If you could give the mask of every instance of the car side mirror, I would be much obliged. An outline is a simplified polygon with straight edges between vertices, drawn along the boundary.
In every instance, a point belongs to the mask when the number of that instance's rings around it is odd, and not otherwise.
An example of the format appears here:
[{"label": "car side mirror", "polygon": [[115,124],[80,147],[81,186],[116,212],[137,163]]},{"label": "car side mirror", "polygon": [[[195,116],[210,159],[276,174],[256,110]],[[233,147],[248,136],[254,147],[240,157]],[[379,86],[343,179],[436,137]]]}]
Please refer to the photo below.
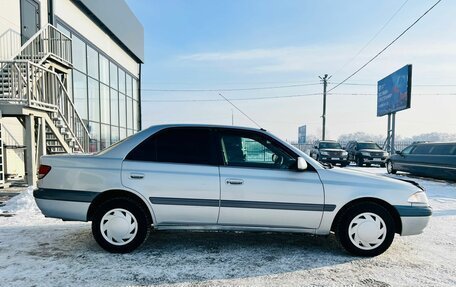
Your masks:
[{"label": "car side mirror", "polygon": [[318,149],[318,146],[315,145],[314,148],[317,149]]},{"label": "car side mirror", "polygon": [[308,167],[308,165],[305,159],[301,157],[298,157],[297,162],[297,168],[299,171],[303,171],[307,169]]},{"label": "car side mirror", "polygon": [[399,151],[394,152],[399,155],[402,155],[402,153],[403,152]]}]

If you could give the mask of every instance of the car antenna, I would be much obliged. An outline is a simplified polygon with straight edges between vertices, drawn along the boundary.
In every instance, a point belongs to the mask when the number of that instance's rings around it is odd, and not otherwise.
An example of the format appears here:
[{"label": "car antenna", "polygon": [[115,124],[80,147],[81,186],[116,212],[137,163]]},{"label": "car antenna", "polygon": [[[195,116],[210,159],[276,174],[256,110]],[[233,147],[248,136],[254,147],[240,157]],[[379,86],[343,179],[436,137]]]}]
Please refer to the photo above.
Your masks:
[{"label": "car antenna", "polygon": [[252,122],[258,127],[262,130],[266,131],[264,130],[266,129],[264,129],[254,120],[245,113],[233,103],[228,99],[220,93],[219,92],[219,96],[220,96],[235,108],[240,112]]}]

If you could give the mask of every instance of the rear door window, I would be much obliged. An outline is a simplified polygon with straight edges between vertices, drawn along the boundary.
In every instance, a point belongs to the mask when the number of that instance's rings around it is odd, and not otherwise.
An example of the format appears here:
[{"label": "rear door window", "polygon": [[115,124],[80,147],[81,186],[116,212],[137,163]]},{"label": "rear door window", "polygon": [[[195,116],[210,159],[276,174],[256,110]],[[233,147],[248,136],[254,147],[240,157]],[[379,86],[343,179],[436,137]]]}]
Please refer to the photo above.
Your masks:
[{"label": "rear door window", "polygon": [[212,137],[212,133],[210,129],[202,128],[169,128],[151,136],[131,151],[125,159],[129,160],[144,161],[195,164],[211,164],[215,162],[213,155],[214,153],[214,148]]},{"label": "rear door window", "polygon": [[451,155],[456,147],[456,145],[450,144],[438,144],[440,145],[435,145],[431,152],[431,154],[436,155]]}]

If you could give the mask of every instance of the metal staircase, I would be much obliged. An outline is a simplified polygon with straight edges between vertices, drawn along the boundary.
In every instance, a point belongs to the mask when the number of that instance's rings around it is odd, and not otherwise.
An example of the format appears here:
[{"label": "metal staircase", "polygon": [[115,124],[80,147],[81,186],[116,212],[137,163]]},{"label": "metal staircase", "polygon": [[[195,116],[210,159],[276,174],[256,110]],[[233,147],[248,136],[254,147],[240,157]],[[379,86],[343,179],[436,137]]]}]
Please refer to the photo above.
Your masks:
[{"label": "metal staircase", "polygon": [[71,39],[51,25],[47,24],[22,46],[15,56],[6,61],[0,61],[0,107],[3,114],[8,113],[12,116],[16,116],[19,120],[32,115],[42,119],[34,123],[34,138],[45,137],[46,153],[50,154],[63,153],[88,152],[90,136],[84,123],[77,111],[67,90],[67,73],[72,68],[71,59]]}]

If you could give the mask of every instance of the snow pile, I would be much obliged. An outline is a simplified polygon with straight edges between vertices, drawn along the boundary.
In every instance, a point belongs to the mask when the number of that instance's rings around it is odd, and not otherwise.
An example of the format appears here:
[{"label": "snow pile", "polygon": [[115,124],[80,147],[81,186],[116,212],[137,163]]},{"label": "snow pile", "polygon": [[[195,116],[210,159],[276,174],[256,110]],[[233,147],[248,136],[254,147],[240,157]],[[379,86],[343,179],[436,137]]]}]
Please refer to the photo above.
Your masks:
[{"label": "snow pile", "polygon": [[41,213],[35,202],[33,195],[33,187],[29,186],[26,190],[20,193],[19,195],[15,196],[6,202],[5,206],[0,208],[0,213],[27,214],[29,215],[34,214],[41,214]]}]

